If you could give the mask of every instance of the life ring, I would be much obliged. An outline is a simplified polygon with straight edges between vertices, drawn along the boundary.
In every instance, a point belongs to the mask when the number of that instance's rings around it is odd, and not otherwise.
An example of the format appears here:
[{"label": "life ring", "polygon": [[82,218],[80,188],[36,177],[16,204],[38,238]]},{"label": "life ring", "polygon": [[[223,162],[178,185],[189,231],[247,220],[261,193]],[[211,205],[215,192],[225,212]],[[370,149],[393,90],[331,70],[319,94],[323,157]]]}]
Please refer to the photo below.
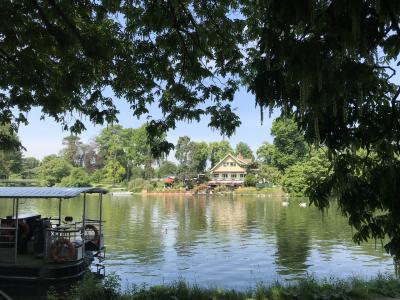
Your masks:
[{"label": "life ring", "polygon": [[86,232],[86,230],[90,231],[89,230],[94,232],[94,236],[93,239],[90,239],[91,242],[95,244],[98,244],[100,239],[99,232],[96,226],[95,226],[91,224],[87,224],[84,229]]},{"label": "life ring", "polygon": [[[59,238],[51,245],[50,252],[49,251],[50,256],[54,261],[59,262],[63,262],[68,261],[75,257],[75,255],[76,251],[74,245],[67,239],[63,238]],[[69,248],[67,254],[63,254],[63,248],[65,247]]]}]

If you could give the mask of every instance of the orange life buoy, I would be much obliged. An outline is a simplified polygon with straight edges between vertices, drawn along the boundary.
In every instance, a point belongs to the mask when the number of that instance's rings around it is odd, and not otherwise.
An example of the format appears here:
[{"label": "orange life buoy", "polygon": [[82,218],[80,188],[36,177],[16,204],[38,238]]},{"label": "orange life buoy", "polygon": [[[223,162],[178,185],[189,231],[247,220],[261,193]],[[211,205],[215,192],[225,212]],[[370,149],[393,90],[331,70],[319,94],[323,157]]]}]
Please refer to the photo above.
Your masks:
[{"label": "orange life buoy", "polygon": [[[63,262],[68,261],[75,257],[75,253],[76,251],[74,245],[67,239],[63,238],[59,238],[51,245],[50,252],[50,256],[54,261],[59,262]],[[67,254],[63,254],[63,249],[64,247],[68,248]]]},{"label": "orange life buoy", "polygon": [[93,239],[90,239],[91,242],[95,244],[98,244],[100,239],[98,238],[100,238],[98,229],[96,228],[97,227],[91,224],[87,224],[86,226],[85,224],[85,232],[86,230],[90,231],[89,230],[94,232],[94,236]]}]

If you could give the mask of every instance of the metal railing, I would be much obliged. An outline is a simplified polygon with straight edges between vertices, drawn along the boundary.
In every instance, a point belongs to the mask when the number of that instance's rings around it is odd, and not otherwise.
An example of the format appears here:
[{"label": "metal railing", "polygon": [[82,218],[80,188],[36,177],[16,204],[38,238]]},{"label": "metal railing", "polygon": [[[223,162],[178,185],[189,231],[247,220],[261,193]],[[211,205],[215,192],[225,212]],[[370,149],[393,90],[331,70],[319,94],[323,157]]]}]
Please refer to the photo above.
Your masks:
[{"label": "metal railing", "polygon": [[[74,244],[78,248],[83,246],[83,242],[81,236],[81,229],[77,228],[76,224],[72,224],[67,226],[55,226],[51,228],[46,229],[45,244],[45,250],[44,257],[51,259],[51,249],[54,243],[59,240],[66,240]],[[79,259],[79,257],[75,258],[71,258],[70,261]]]},{"label": "metal railing", "polygon": [[[91,241],[98,246],[97,250],[101,250],[104,246],[103,237],[103,229],[105,221],[100,220],[96,219],[85,219],[84,222],[77,222],[77,224],[82,224],[81,229],[82,227],[82,239],[83,239],[85,243]],[[94,225],[95,230],[90,230],[92,229]],[[85,224],[85,228],[83,228],[83,224]]]},{"label": "metal railing", "polygon": [[8,226],[4,226],[4,224],[2,224],[0,228],[0,261],[8,262],[16,260],[15,259],[15,253],[17,245],[17,237],[16,232],[17,228],[12,225]]}]

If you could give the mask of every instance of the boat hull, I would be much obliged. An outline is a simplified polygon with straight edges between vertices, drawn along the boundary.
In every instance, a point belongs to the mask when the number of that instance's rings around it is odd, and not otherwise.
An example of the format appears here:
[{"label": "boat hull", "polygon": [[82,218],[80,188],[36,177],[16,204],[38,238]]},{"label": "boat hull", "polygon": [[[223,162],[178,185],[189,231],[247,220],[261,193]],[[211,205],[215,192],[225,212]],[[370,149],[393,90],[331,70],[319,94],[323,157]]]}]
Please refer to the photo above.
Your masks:
[{"label": "boat hull", "polygon": [[21,264],[0,263],[0,280],[1,284],[16,283],[29,283],[36,284],[64,282],[81,278],[88,270],[87,263],[83,259],[78,261],[59,264],[53,263],[49,263],[38,266],[34,266]]}]

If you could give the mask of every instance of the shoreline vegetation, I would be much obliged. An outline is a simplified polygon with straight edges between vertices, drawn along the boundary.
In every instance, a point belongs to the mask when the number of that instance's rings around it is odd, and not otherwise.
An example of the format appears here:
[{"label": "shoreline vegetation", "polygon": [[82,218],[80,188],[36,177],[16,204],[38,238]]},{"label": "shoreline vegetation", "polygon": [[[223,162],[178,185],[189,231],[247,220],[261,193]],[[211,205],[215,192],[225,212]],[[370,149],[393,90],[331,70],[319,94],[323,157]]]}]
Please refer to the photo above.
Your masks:
[{"label": "shoreline vegetation", "polygon": [[182,280],[170,284],[153,286],[141,285],[133,285],[124,290],[121,287],[121,281],[119,277],[115,275],[108,275],[103,280],[97,279],[94,275],[88,274],[80,283],[74,286],[69,290],[63,293],[58,293],[52,288],[47,295],[47,300],[73,299],[86,300],[92,299],[101,300],[148,300],[152,299],[167,300],[226,300],[279,300],[300,299],[304,300],[333,299],[371,299],[375,300],[392,298],[400,296],[400,281],[396,278],[390,275],[380,274],[376,277],[368,280],[354,277],[346,280],[341,280],[333,278],[318,280],[311,276],[305,278],[298,281],[283,284],[276,282],[270,285],[260,284],[254,288],[243,291],[239,291],[232,289],[222,289],[214,287],[203,288],[197,285],[190,284]]},{"label": "shoreline vegetation", "polygon": [[233,190],[223,190],[210,193],[205,190],[199,191],[195,189],[190,190],[186,190],[182,188],[174,189],[164,189],[148,190],[144,189],[140,191],[133,192],[123,188],[116,188],[114,191],[111,186],[110,190],[112,194],[116,195],[129,193],[133,195],[145,195],[143,196],[152,195],[175,195],[198,196],[209,196],[232,195],[261,195],[271,197],[289,197],[289,194],[284,191],[281,187],[277,187],[258,189],[251,187],[244,187]]},{"label": "shoreline vegetation", "polygon": [[[175,147],[175,161],[152,156],[145,125],[137,128],[124,128],[120,125],[114,125],[103,129],[97,136],[86,144],[82,142],[79,136],[71,135],[64,137],[62,141],[63,147],[59,153],[46,156],[40,161],[33,157],[24,157],[22,151],[0,151],[0,185],[84,187],[88,186],[120,189],[119,194],[142,193],[145,189],[148,194],[185,194],[189,191],[194,194],[269,194],[274,193],[280,196],[285,193],[303,197],[311,179],[325,177],[327,170],[327,158],[323,150],[307,144],[292,119],[284,121],[278,119],[273,122],[271,134],[274,138],[273,144],[265,142],[254,152],[247,143],[238,142],[235,147],[225,140],[215,142],[195,141],[187,136],[179,137]],[[241,167],[240,188],[232,192],[233,187],[214,183],[220,179],[236,181],[238,174],[228,168],[216,174],[211,173],[212,168],[219,164],[228,154],[245,159],[247,163]],[[7,132],[7,127],[0,126],[0,135]],[[214,181],[212,192],[207,185]],[[13,136],[17,141],[19,136]]]}]

